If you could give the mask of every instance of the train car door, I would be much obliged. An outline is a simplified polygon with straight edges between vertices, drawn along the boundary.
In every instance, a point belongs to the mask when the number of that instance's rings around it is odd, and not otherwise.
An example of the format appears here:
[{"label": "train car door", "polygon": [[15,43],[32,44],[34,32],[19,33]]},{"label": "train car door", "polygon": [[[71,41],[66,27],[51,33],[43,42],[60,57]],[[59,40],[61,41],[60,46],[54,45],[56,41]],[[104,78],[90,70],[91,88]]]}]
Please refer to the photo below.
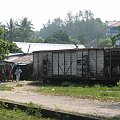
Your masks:
[{"label": "train car door", "polygon": [[60,55],[56,52],[57,53],[53,53],[53,64],[52,62],[53,68],[53,75],[58,75],[58,64],[59,66],[58,61],[58,55]]},{"label": "train car door", "polygon": [[59,55],[59,64],[58,68],[59,66],[58,72],[59,70],[59,75],[64,75],[65,67],[65,55],[64,57],[65,53],[64,52],[60,52]]},{"label": "train car door", "polygon": [[53,55],[53,75],[64,75],[65,71],[65,59],[64,52],[54,52]]},{"label": "train car door", "polygon": [[120,79],[120,61],[119,63],[120,59],[120,49],[118,48],[112,48],[110,49],[106,49],[105,52],[105,76],[111,78],[115,78],[113,79],[118,78]]}]

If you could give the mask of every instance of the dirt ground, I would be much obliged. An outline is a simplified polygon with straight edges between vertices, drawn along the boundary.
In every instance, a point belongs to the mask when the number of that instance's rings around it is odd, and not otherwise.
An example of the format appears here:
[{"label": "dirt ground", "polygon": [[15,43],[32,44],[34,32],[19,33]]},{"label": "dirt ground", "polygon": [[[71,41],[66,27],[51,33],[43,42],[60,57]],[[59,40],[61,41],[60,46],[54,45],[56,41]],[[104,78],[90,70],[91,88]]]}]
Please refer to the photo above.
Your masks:
[{"label": "dirt ground", "polygon": [[[2,83],[3,84],[7,84],[5,85],[13,87],[12,91],[1,91],[0,94],[0,99],[4,99],[17,102],[24,103],[29,103],[31,102],[35,104],[41,105],[42,107],[54,110],[61,111],[84,114],[96,116],[102,116],[106,117],[111,118],[111,117],[120,116],[120,103],[112,102],[101,102],[97,100],[83,99],[68,97],[62,96],[44,95],[43,94],[34,92],[34,90],[35,90],[39,89],[37,87],[28,85],[31,82],[29,81],[21,81],[18,83],[14,82],[10,82]],[[17,84],[22,84],[19,88],[17,85]]]}]

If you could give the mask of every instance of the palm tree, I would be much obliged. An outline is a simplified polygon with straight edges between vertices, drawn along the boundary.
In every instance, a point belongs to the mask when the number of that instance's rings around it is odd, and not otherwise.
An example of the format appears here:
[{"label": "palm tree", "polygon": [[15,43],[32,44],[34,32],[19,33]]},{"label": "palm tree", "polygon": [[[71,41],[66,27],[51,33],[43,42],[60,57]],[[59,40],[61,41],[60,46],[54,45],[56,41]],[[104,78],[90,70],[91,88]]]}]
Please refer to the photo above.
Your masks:
[{"label": "palm tree", "polygon": [[22,19],[19,24],[19,31],[21,39],[21,41],[27,42],[25,41],[30,41],[31,36],[33,33],[33,29],[32,31],[33,27],[33,23],[32,25],[31,21],[28,21],[28,17],[27,19],[26,17]]},{"label": "palm tree", "polygon": [[10,41],[15,41],[16,36],[17,22],[18,21],[15,21],[11,18],[8,24],[8,21],[7,24],[7,39]]}]

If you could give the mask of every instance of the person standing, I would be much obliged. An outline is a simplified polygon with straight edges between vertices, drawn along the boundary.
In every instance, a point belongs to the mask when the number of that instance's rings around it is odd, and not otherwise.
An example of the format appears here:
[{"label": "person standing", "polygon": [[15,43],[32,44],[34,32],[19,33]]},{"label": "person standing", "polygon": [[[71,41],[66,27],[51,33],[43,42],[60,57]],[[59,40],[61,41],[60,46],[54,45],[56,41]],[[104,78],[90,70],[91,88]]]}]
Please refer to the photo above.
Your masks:
[{"label": "person standing", "polygon": [[15,71],[16,78],[16,82],[19,82],[20,78],[20,73],[21,75],[22,71],[18,66]]},{"label": "person standing", "polygon": [[8,75],[9,74],[8,78],[10,78],[8,79],[13,81],[13,70],[12,66],[9,66],[9,70],[8,73],[9,71]]},{"label": "person standing", "polygon": [[0,70],[0,83],[3,79],[2,70]]},{"label": "person standing", "polygon": [[5,83],[6,79],[6,67],[4,66],[3,65],[2,70],[3,80]]}]

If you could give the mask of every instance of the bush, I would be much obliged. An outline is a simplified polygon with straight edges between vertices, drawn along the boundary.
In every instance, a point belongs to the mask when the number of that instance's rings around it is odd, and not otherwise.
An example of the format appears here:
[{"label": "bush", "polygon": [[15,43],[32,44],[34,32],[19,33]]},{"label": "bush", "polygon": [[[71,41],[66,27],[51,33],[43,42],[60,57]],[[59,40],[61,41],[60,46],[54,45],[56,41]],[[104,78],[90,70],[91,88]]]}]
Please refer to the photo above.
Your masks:
[{"label": "bush", "polygon": [[68,87],[72,84],[70,82],[66,81],[62,83],[61,86],[66,87]]}]

